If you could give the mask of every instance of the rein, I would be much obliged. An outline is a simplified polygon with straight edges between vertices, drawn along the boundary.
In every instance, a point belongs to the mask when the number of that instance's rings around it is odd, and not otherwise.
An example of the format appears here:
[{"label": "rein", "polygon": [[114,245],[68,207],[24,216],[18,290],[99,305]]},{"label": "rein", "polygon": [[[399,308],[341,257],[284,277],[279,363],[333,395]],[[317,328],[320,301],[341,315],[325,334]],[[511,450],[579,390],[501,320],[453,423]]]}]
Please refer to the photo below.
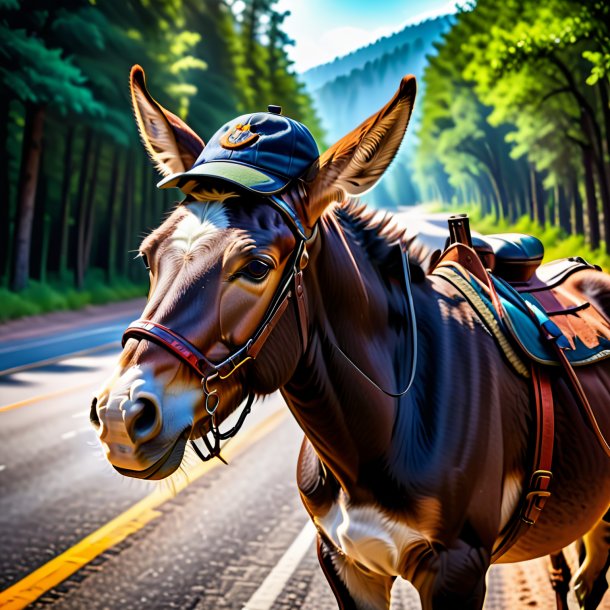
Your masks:
[{"label": "rein", "polygon": [[359,367],[352,360],[335,342],[329,342],[332,346],[354,370],[356,370],[366,381],[388,397],[399,398],[405,395],[411,387],[415,377],[417,362],[417,325],[412,295],[410,287],[411,283],[408,261],[408,254],[403,248],[401,244],[397,243],[394,247],[399,253],[402,272],[401,277],[403,285],[401,287],[408,309],[406,325],[406,333],[407,339],[411,344],[408,353],[410,361],[407,365],[409,372],[409,377],[404,389],[394,392],[384,389]]}]

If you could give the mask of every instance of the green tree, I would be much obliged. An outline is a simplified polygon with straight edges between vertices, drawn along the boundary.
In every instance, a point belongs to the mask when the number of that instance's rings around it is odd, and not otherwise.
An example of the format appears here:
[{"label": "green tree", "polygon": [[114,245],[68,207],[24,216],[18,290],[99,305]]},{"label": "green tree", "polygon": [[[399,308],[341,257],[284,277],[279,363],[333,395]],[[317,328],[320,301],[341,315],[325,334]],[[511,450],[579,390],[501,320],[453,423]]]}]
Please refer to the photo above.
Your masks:
[{"label": "green tree", "polygon": [[[127,276],[146,281],[140,267],[128,252],[136,248],[141,235],[156,225],[175,195],[154,189],[157,178],[141,147],[131,110],[127,83],[130,67],[137,62],[145,67],[154,93],[163,105],[184,117],[204,138],[241,111],[261,110],[273,101],[268,71],[261,75],[269,98],[251,76],[256,65],[268,67],[269,53],[273,50],[276,64],[275,85],[281,89],[282,103],[316,130],[317,124],[310,101],[301,88],[287,60],[285,48],[289,41],[281,33],[281,20],[273,16],[272,2],[257,3],[249,13],[249,24],[236,16],[225,0],[156,0],[92,3],[88,0],[62,0],[51,5],[43,0],[0,0],[0,32],[4,43],[0,49],[0,113],[4,119],[0,142],[7,160],[0,173],[0,223],[7,239],[0,238],[0,276],[10,258],[8,232],[14,226],[14,247],[10,265],[11,285],[16,289],[24,288],[30,274],[42,281],[72,278],[77,288],[85,287],[91,265],[101,268],[108,282]],[[258,63],[244,51],[248,44],[254,50]]]},{"label": "green tree", "polygon": [[[483,15],[494,18],[495,27],[489,32],[482,32],[466,44],[472,58],[465,74],[477,82],[477,93],[495,109],[490,119],[495,124],[511,122],[516,128],[513,138],[521,155],[528,155],[537,168],[547,172],[547,187],[559,193],[570,189],[573,201],[579,209],[580,194],[573,188],[574,174],[589,185],[585,190],[589,241],[593,248],[599,245],[598,209],[595,188],[590,188],[596,176],[605,222],[606,248],[610,248],[610,208],[607,155],[609,125],[604,118],[608,111],[607,79],[597,65],[592,71],[587,57],[603,58],[602,49],[607,45],[609,8],[598,2],[577,3],[564,0],[553,0],[543,6],[531,3],[511,2],[504,4],[500,11],[489,2],[481,2],[476,9]],[[569,216],[570,201],[561,206],[555,196],[555,207],[561,219]],[[577,165],[571,161],[575,158],[580,159]]]},{"label": "green tree", "polygon": [[[510,128],[505,125],[492,126],[488,120],[493,108],[482,103],[474,90],[474,82],[465,78],[464,74],[469,58],[463,51],[464,39],[475,35],[484,25],[476,13],[462,13],[455,27],[448,32],[436,56],[431,58],[424,76],[425,96],[423,102],[423,117],[419,134],[421,141],[420,150],[429,151],[418,163],[417,175],[424,190],[429,189],[427,182],[437,180],[450,182],[452,196],[464,191],[474,183],[479,188],[488,208],[493,207],[496,218],[514,216],[516,212],[511,204],[517,197],[513,175],[517,170],[510,157],[510,147],[505,140]],[[446,177],[437,175],[439,162]],[[426,160],[431,156],[436,156],[435,160]],[[437,168],[431,173],[426,169]]]},{"label": "green tree", "polygon": [[81,113],[86,112],[101,114],[104,110],[95,100],[83,74],[65,54],[62,49],[48,45],[53,39],[53,27],[70,12],[82,10],[84,2],[65,1],[52,4],[52,8],[43,8],[42,4],[35,1],[21,3],[16,11],[16,5],[2,11],[0,34],[4,42],[0,51],[0,76],[4,88],[11,97],[20,101],[25,109],[20,175],[18,181],[13,262],[11,273],[11,285],[14,290],[23,289],[27,284],[29,273],[30,241],[47,106],[52,104],[63,112]]},{"label": "green tree", "polygon": [[[439,47],[437,57],[431,60],[425,76],[427,90],[424,107],[418,175],[421,183],[448,180],[454,189],[451,198],[464,191],[464,183],[475,187],[483,203],[487,198],[485,181],[490,183],[501,213],[512,218],[524,212],[540,221],[558,224],[568,233],[585,231],[589,242],[595,249],[600,243],[599,211],[601,207],[606,250],[610,249],[610,186],[609,182],[610,118],[608,102],[608,52],[610,48],[610,6],[596,0],[551,0],[543,5],[526,0],[509,0],[501,4],[486,0],[480,0],[458,15],[456,24]],[[469,156],[478,161],[471,164]]]}]

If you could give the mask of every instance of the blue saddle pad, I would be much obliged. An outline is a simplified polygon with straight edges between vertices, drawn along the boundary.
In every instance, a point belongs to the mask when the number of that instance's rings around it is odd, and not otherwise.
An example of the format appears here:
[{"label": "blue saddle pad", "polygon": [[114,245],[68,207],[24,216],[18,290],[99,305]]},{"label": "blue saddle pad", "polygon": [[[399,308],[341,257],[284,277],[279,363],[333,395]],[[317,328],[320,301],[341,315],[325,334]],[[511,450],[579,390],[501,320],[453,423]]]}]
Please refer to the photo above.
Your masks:
[{"label": "blue saddle pad", "polygon": [[545,336],[545,331],[554,337],[559,347],[563,348],[568,359],[573,366],[582,366],[610,356],[610,340],[599,336],[599,344],[594,347],[588,347],[577,337],[572,338],[572,343],[564,336],[561,330],[545,312],[542,306],[532,294],[524,292],[519,293],[503,279],[492,276],[495,288],[506,315],[504,320],[498,315],[485,289],[472,277],[467,278],[480,297],[496,318],[500,325],[529,358],[544,365],[560,365],[554,348]]}]

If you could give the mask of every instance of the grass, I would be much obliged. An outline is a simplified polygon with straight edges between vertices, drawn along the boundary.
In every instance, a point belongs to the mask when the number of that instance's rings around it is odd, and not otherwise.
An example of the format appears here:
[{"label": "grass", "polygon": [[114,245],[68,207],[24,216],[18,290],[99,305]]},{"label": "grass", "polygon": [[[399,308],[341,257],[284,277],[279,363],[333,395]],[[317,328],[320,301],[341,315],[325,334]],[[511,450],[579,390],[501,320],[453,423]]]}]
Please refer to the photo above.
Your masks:
[{"label": "grass", "polygon": [[47,283],[31,281],[25,290],[15,293],[4,287],[0,287],[0,323],[13,319],[55,311],[80,309],[90,304],[101,304],[146,296],[148,286],[123,278],[118,278],[110,284],[105,283],[102,270],[93,269],[89,274],[83,290],[77,290],[67,281],[58,281]]},{"label": "grass", "polygon": [[606,271],[610,270],[610,256],[600,249],[592,250],[585,242],[584,235],[567,235],[557,227],[543,226],[532,220],[527,216],[522,217],[512,224],[506,220],[495,221],[493,216],[482,216],[478,207],[472,206],[449,207],[445,206],[441,208],[438,204],[434,204],[434,208],[429,208],[435,212],[468,213],[472,230],[483,234],[512,232],[534,235],[543,243],[545,251],[544,262],[548,262],[555,259],[573,256],[581,256],[590,263],[599,265]]}]

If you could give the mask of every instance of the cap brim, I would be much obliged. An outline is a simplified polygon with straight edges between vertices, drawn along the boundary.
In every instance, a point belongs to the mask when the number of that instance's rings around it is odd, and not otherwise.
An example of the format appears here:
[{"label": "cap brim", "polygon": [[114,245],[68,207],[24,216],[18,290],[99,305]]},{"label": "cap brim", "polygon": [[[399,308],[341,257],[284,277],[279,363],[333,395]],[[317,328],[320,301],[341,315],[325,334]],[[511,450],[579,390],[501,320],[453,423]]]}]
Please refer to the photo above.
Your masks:
[{"label": "cap brim", "polygon": [[264,173],[250,166],[235,162],[225,161],[205,162],[189,170],[166,177],[157,184],[157,188],[166,188],[177,187],[185,192],[189,192],[208,179],[223,180],[257,193],[266,194],[272,194],[280,191],[288,184],[289,180],[269,173]]}]

